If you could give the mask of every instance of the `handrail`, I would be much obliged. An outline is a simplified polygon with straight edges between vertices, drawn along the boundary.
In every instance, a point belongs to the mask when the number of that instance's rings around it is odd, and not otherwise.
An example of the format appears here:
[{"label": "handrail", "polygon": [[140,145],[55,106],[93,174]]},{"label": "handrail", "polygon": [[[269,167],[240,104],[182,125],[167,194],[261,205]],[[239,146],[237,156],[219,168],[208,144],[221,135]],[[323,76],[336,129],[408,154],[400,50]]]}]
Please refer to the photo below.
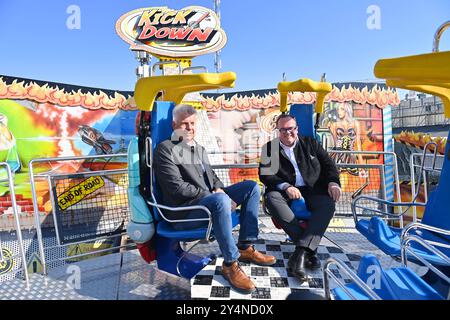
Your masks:
[{"label": "handrail", "polygon": [[[424,147],[424,149],[422,155],[422,159],[423,159],[420,167],[420,171],[417,184],[418,184],[418,187],[414,196],[410,202],[415,203],[419,195],[422,182],[422,178],[424,170],[425,162],[425,160],[428,148],[430,145],[434,145],[434,151],[432,161],[432,168],[434,169],[436,161],[436,159],[437,151],[438,147],[436,142],[428,142]],[[413,170],[412,172],[411,170],[411,174],[414,174]]]},{"label": "handrail", "polygon": [[407,259],[407,253],[413,256],[421,262],[427,267],[431,270],[442,279],[450,284],[450,278],[432,264],[422,257],[415,252],[410,246],[410,242],[416,242],[431,252],[435,254],[441,258],[450,266],[450,258],[445,255],[445,254],[419,237],[414,235],[408,235],[401,244],[401,249],[402,263],[404,267],[407,267],[408,260]]},{"label": "handrail", "polygon": [[[357,213],[356,212],[356,208],[364,209],[367,207],[358,206],[355,204],[359,201],[363,199],[376,202],[387,205],[393,207],[400,207],[407,206],[405,207],[420,206],[424,207],[427,205],[422,203],[402,202],[394,202],[373,197],[369,196],[362,195],[357,197],[352,201],[351,205],[352,213],[354,217],[355,224],[358,223]],[[378,209],[370,208],[370,211],[376,212],[381,214],[399,219],[405,214],[407,210],[404,211],[398,214],[394,214],[379,210]]]},{"label": "handrail", "polygon": [[440,39],[445,30],[450,27],[450,21],[446,21],[448,22],[443,23],[438,29],[435,34],[433,44],[433,52],[439,52],[439,47]]},{"label": "handrail", "polygon": [[[123,168],[125,169],[120,169],[100,170],[91,171],[68,173],[61,173],[51,174],[47,175],[47,177],[51,177],[53,179],[73,178],[79,176],[86,176],[86,177],[90,176],[101,175],[101,176],[108,175],[120,174],[127,173],[127,168]],[[46,176],[41,174],[40,177]]]},{"label": "handrail", "polygon": [[[441,172],[443,168],[439,169],[436,169],[436,160],[439,158],[444,158],[444,156],[436,153],[430,154],[423,152],[421,153],[412,153],[410,156],[410,170],[411,192],[411,199],[417,200],[418,195],[420,191],[421,185],[418,185],[417,193],[415,189],[416,187],[415,168],[419,167],[420,169],[419,175],[423,175],[424,183],[427,185],[425,172]],[[433,163],[432,167],[425,167],[425,162],[427,157],[433,156]],[[417,222],[417,212],[416,207],[413,207],[413,222]],[[416,164],[414,159],[420,155],[421,162],[420,166]],[[425,202],[427,202],[428,196],[427,188],[424,188]],[[421,183],[420,179],[417,184]],[[435,150],[435,152],[437,148],[437,144]],[[427,149],[424,147],[424,151]]]},{"label": "handrail", "polygon": [[346,265],[338,259],[334,258],[329,258],[326,262],[323,271],[324,290],[327,298],[329,301],[331,298],[331,293],[328,276],[332,278],[336,282],[338,286],[346,292],[352,299],[357,300],[349,291],[343,283],[332,273],[330,269],[330,265],[337,265],[338,269],[344,271],[355,283],[358,286],[373,300],[383,300],[369,287]]},{"label": "handrail", "polygon": [[[212,230],[212,222],[211,213],[207,207],[200,205],[180,207],[170,207],[163,205],[157,203],[154,195],[152,192],[152,198],[154,202],[146,201],[148,205],[157,208],[160,216],[166,221],[170,223],[197,222],[195,221],[208,221],[208,225],[206,234],[204,240],[208,241]],[[194,210],[201,210],[207,213],[208,218],[185,219],[173,220],[166,218],[160,209],[177,212],[177,211]],[[178,260],[176,266],[177,275],[182,276],[179,267],[181,260],[199,243],[197,243],[188,250],[183,252],[182,256]]]},{"label": "handrail", "polygon": [[[24,249],[22,234],[20,224],[19,216],[18,212],[14,187],[14,182],[12,176],[12,172],[9,164],[5,162],[0,162],[0,167],[5,167],[7,174],[8,184],[10,193],[12,209],[14,217],[16,231],[17,237],[19,244],[19,253],[21,257],[22,263],[22,268],[24,275],[24,279],[26,283],[26,289],[29,290],[29,276],[27,266],[27,261]],[[5,260],[3,254],[1,246],[0,247],[0,261]]]},{"label": "handrail", "polygon": [[[450,236],[450,230],[447,230],[428,225],[422,223],[414,222],[409,224],[403,229],[400,237],[400,241],[403,242],[404,239],[409,236],[410,231],[417,229],[421,229],[436,233],[443,235]],[[424,240],[428,242],[426,243],[432,243],[437,246],[448,248],[450,248],[450,238],[449,240],[449,244],[448,244],[433,242],[426,240]]]},{"label": "handrail", "polygon": [[[352,151],[337,150],[332,152],[347,154],[372,154],[387,155],[392,156],[393,159],[392,164],[388,164],[388,165],[392,165],[394,168],[394,175],[395,185],[397,197],[397,203],[399,204],[400,210],[404,210],[402,208],[401,194],[400,189],[399,179],[398,168],[397,156],[395,152],[375,151]],[[356,224],[357,222],[356,211],[354,213],[353,210],[354,210],[353,205],[353,201],[352,203],[352,212],[354,216],[355,222]],[[400,220],[401,227],[403,227],[403,218],[401,215]],[[355,202],[358,198],[358,197],[354,199]],[[386,163],[383,165],[387,165]],[[330,152],[330,150],[327,151]],[[376,199],[378,198],[373,198]]]},{"label": "handrail", "polygon": [[159,204],[156,201],[152,202],[147,200],[148,205],[155,207],[159,209],[164,209],[164,210],[177,212],[181,211],[190,210],[200,210],[205,212],[209,216],[206,218],[184,219],[174,220],[169,219],[159,210],[158,211],[164,220],[170,223],[198,222],[199,221],[209,221],[206,235],[205,240],[209,239],[210,234],[212,226],[211,211],[205,206],[199,205],[180,207],[171,207]]},{"label": "handrail", "polygon": [[37,158],[30,160],[29,165],[33,163],[39,162],[58,161],[82,160],[110,158],[126,157],[129,156],[125,153],[121,154],[110,154],[106,155],[78,156],[59,157],[41,158]]},{"label": "handrail", "polygon": [[152,167],[151,160],[153,157],[152,145],[152,141],[151,137],[146,137],[145,142],[145,162],[147,167],[150,168]]},{"label": "handrail", "polygon": [[[416,164],[414,160],[415,158],[420,157],[421,160],[423,156],[423,153],[411,153],[410,158],[411,165],[414,167],[419,167],[420,169],[420,164]],[[435,167],[430,167],[424,166],[424,171],[442,172],[442,168],[436,168],[436,164]],[[445,159],[445,156],[440,154],[437,154],[436,156],[436,160],[439,159]],[[433,156],[433,154],[429,154],[427,153],[425,157],[428,158],[429,156]]]}]

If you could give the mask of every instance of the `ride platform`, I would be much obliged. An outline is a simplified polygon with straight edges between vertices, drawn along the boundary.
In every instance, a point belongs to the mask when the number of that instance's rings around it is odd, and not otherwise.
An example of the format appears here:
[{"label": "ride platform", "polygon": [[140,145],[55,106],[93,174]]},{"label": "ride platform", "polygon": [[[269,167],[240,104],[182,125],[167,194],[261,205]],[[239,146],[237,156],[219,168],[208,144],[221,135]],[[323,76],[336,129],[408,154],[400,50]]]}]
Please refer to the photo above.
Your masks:
[{"label": "ride platform", "polygon": [[[239,299],[276,300],[295,299],[298,294],[308,291],[324,297],[322,270],[309,274],[307,282],[299,283],[286,269],[289,253],[294,250],[293,244],[288,241],[284,232],[274,227],[270,217],[261,215],[259,219],[260,239],[255,245],[257,249],[277,257],[276,266],[264,267],[242,263],[242,267],[257,285],[257,291],[249,295],[243,295],[233,290],[221,274],[222,259],[217,242],[197,245],[192,252],[215,253],[218,257],[191,280],[174,276],[159,270],[155,262],[148,264],[141,258],[137,250],[130,250],[85,260],[50,269],[47,277],[37,274],[31,274],[29,291],[25,288],[25,281],[17,279],[0,283],[0,300],[192,300],[226,300]],[[389,268],[401,265],[376,248],[355,230],[352,219],[337,218],[333,220],[318,250],[318,255],[323,265],[329,257],[338,258],[355,271],[362,256],[370,252],[378,257],[384,267]],[[417,274],[425,274],[427,268],[412,265]],[[336,271],[336,276],[346,283],[350,280]]]}]

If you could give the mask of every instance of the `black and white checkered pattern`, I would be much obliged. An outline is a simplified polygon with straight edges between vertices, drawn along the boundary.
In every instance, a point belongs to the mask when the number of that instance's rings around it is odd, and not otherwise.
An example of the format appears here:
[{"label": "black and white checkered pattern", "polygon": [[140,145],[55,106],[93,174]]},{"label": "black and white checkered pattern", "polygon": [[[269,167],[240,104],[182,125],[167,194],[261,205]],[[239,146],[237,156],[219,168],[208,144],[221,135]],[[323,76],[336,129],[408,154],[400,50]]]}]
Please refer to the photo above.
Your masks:
[{"label": "black and white checkered pattern", "polygon": [[[236,299],[284,300],[292,293],[302,290],[309,290],[314,293],[323,295],[323,281],[322,270],[312,271],[308,274],[308,280],[301,284],[287,269],[287,263],[290,256],[295,249],[293,243],[268,240],[260,240],[255,245],[255,249],[259,251],[276,257],[277,261],[274,266],[264,267],[246,263],[241,263],[242,268],[247,275],[251,277],[257,288],[256,292],[249,294],[241,294],[234,290],[222,275],[222,268],[223,258],[219,257],[213,261],[191,280],[191,299],[198,299],[225,300]],[[323,245],[318,248],[318,255],[323,265],[328,258],[332,256],[342,261],[352,269],[356,269],[359,263],[361,257],[358,255],[345,253],[339,248],[330,244]],[[349,282],[349,279],[344,274],[340,274],[334,269],[331,270],[337,277],[345,282]]]}]

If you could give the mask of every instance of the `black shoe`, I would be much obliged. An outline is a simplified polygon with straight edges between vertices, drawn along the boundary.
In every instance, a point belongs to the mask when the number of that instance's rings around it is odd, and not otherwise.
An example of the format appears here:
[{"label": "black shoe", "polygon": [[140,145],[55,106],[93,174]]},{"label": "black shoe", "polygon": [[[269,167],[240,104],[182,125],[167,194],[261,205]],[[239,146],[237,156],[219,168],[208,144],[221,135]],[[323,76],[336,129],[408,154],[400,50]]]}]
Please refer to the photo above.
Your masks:
[{"label": "black shoe", "polygon": [[298,247],[297,247],[293,255],[289,260],[288,263],[288,267],[294,276],[301,282],[303,282],[307,280],[307,272],[306,267],[308,259],[307,252],[304,248]]},{"label": "black shoe", "polygon": [[288,261],[288,271],[293,272],[293,270],[295,266],[297,257],[298,257],[299,250],[296,247],[296,249],[292,255],[290,257]]},{"label": "black shoe", "polygon": [[317,255],[317,250],[310,252],[308,252],[307,257],[307,265],[306,263],[307,268],[314,270],[320,269],[321,267],[321,262]]}]

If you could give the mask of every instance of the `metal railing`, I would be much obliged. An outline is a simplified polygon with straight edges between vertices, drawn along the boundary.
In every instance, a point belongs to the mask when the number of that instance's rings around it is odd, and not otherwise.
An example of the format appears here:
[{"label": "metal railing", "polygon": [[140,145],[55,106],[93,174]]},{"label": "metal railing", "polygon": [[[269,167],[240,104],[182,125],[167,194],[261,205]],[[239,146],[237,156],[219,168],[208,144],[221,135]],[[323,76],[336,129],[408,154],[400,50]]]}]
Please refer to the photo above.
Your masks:
[{"label": "metal railing", "polygon": [[[346,217],[352,217],[352,212],[350,204],[355,198],[363,194],[366,195],[376,196],[382,199],[386,199],[385,168],[384,164],[350,164],[338,163],[336,165],[339,171],[349,173],[345,185],[343,185],[343,192],[341,197],[336,204],[336,215]],[[378,206],[372,207],[369,202],[368,204],[367,210],[363,210],[357,215],[362,216],[371,216],[371,208],[378,208]]]},{"label": "metal railing", "polygon": [[[376,195],[385,200],[386,190],[384,170],[385,165],[381,164],[349,164],[339,163],[337,165],[338,169],[356,169],[360,173],[365,170],[365,176],[361,175],[362,182],[355,183],[347,181],[346,187],[341,198],[336,205],[336,212],[335,216],[340,217],[352,217],[351,200],[362,194]],[[259,164],[230,164],[212,165],[212,167],[220,179],[227,185],[233,184],[247,179],[259,182],[258,170]],[[361,216],[369,216],[370,211],[365,211],[358,214]],[[379,186],[378,190],[375,186]],[[372,210],[372,207],[367,208]]]},{"label": "metal railing", "polygon": [[[380,199],[381,201],[377,204],[387,209],[388,204],[395,202],[382,199],[387,197],[388,192],[385,181],[388,176],[386,173],[386,167],[392,167],[392,171],[393,179],[392,186],[388,186],[394,190],[395,188],[396,202],[400,210],[403,210],[402,207],[399,178],[398,171],[397,156],[394,152],[374,151],[354,151],[332,150],[328,150],[328,153],[342,155],[359,155],[379,157],[383,156],[384,162],[382,165],[382,173],[379,178],[383,177],[382,190],[382,197],[373,197],[361,196],[352,198],[352,202],[357,200],[359,198],[367,200],[366,202],[370,202],[375,199],[376,200]],[[376,212],[380,213],[380,210],[369,207],[359,206],[354,206],[352,203],[351,207],[351,211],[355,219],[355,223],[357,222],[356,213],[356,207],[367,213]],[[401,215],[396,218],[400,220],[401,227],[403,227],[403,216]],[[350,164],[341,164],[346,166]]]},{"label": "metal railing", "polygon": [[[408,255],[409,255],[414,257],[427,267],[440,278],[446,282],[450,285],[450,278],[440,270],[433,265],[424,258],[419,255],[411,246],[411,242],[417,243],[430,252],[434,254],[440,258],[448,265],[450,265],[450,258],[428,242],[421,238],[417,236],[413,235],[408,235],[402,239],[401,247],[402,265],[407,268],[408,259],[407,261]],[[450,290],[447,296],[448,301],[450,298]],[[448,231],[447,234],[450,234]]]},{"label": "metal railing", "polygon": [[[88,161],[92,161],[101,159],[109,161],[115,158],[126,158],[128,154],[112,154],[108,155],[85,156],[73,157],[47,158],[32,159],[29,163],[29,173],[32,195],[35,225],[40,257],[42,265],[42,272],[44,276],[48,276],[48,270],[47,266],[52,262],[73,259],[121,249],[129,247],[135,247],[134,243],[124,245],[112,246],[106,249],[94,250],[84,253],[68,256],[47,261],[45,253],[49,250],[95,241],[118,238],[126,235],[126,230],[116,233],[110,233],[98,235],[90,235],[77,241],[69,241],[65,244],[61,239],[61,226],[65,223],[57,220],[57,211],[62,208],[57,209],[57,199],[55,199],[55,183],[60,179],[81,179],[88,176],[107,176],[113,174],[119,174],[128,176],[126,169],[112,170],[87,170],[83,172],[65,173],[60,173],[55,170],[50,170],[45,172],[35,173],[36,167],[40,164],[44,164],[48,165],[54,163],[60,164],[65,162]],[[51,196],[52,212],[53,225],[57,236],[57,245],[45,247],[42,230],[42,225],[40,220],[39,205],[37,197],[36,180],[46,181],[48,185],[48,190]],[[128,218],[124,218],[124,223],[128,222]],[[69,191],[72,186],[69,182]],[[100,162],[102,165],[107,163]]]},{"label": "metal railing", "polygon": [[446,31],[449,27],[450,29],[450,21],[447,21],[441,25],[436,32],[434,37],[433,44],[433,52],[439,52],[439,48],[440,40],[445,30]]},{"label": "metal railing", "polygon": [[331,290],[329,280],[329,278],[333,279],[336,283],[352,300],[358,300],[348,289],[345,284],[337,278],[330,268],[331,265],[334,265],[338,267],[338,271],[342,271],[359,287],[367,294],[367,296],[374,300],[381,300],[381,298],[365,283],[346,265],[338,259],[333,258],[329,258],[326,262],[323,271],[323,281],[325,294],[327,299],[330,300],[331,298]]},{"label": "metal railing", "polygon": [[[27,263],[20,224],[19,214],[18,213],[13,180],[11,169],[8,163],[2,162],[0,164],[0,168],[3,167],[7,174],[7,179],[9,192],[11,199],[11,203],[12,213],[14,217],[14,221],[16,232],[19,250],[19,254],[12,254],[6,257],[3,252],[5,250],[2,246],[0,240],[0,263],[4,264],[13,263],[13,260],[19,256],[21,260],[21,266],[20,270],[22,270],[27,290],[29,289],[29,276],[27,267]],[[14,273],[18,273],[12,266],[11,270],[5,272],[3,275]]]},{"label": "metal railing", "polygon": [[[357,207],[363,210],[368,209],[363,206],[356,204],[362,200],[369,202],[377,203],[386,207],[390,207],[394,210],[397,206],[399,209],[399,213],[393,213],[386,210],[383,211],[375,209],[371,209],[372,212],[384,217],[387,220],[398,220],[400,223],[400,228],[404,228],[404,216],[410,208],[414,208],[418,206],[425,207],[427,204],[416,202],[419,192],[417,190],[413,195],[413,197],[410,202],[402,202],[401,197],[398,177],[397,160],[396,156],[392,159],[395,159],[395,176],[397,191],[397,202],[382,199],[373,197],[361,196],[358,197],[352,201],[352,212],[354,217],[355,225],[358,221],[356,211]],[[434,142],[430,142],[425,145],[423,153],[423,159],[426,159],[426,151],[430,145],[434,145],[434,151],[432,161],[432,168],[434,169],[436,160],[437,144]],[[425,165],[425,161],[422,161],[420,166],[418,184],[420,186]],[[403,210],[403,206],[405,206],[407,210]]]},{"label": "metal railing", "polygon": [[[412,153],[410,156],[410,170],[411,192],[411,199],[414,199],[420,192],[421,185],[418,185],[416,191],[416,169],[421,169],[417,175],[421,175],[421,180],[423,181],[424,189],[424,204],[428,203],[428,188],[426,187],[428,183],[428,173],[436,174],[440,174],[443,164],[445,157],[444,155],[438,155],[423,153]],[[417,212],[416,207],[413,207],[413,222],[417,222]],[[426,161],[430,158],[431,161]]]},{"label": "metal railing", "polygon": [[[438,245],[442,246],[442,244],[431,243],[415,235],[409,235],[407,231],[402,234],[401,247],[402,266],[406,268],[408,267],[408,256],[413,257],[420,261],[425,266],[443,280],[450,284],[450,278],[415,251],[416,250],[410,246],[414,242],[420,245],[428,251],[440,258],[448,265],[450,265],[450,258],[440,251],[433,245]],[[344,272],[354,283],[356,285],[363,290],[368,297],[375,300],[381,300],[381,298],[348,267],[343,262],[338,259],[333,258],[329,258],[326,263],[323,270],[324,291],[327,299],[331,299],[332,294],[329,281],[329,278],[333,279],[336,283],[338,287],[342,289],[350,298],[355,300],[357,299],[348,289],[345,284],[334,274],[330,268],[331,265],[335,265],[338,267],[338,271]],[[423,228],[430,231],[439,232],[446,235],[450,235],[450,231],[443,230],[417,224],[412,224],[406,228],[410,229]],[[447,297],[447,299],[450,299],[450,291]]]},{"label": "metal railing", "polygon": [[[424,247],[444,260],[450,266],[450,258],[447,257],[436,248],[434,247],[440,247],[450,249],[450,244],[449,240],[444,237],[450,237],[450,230],[447,230],[416,222],[413,222],[406,226],[402,231],[400,239],[401,245],[401,256],[403,265],[407,266],[407,262],[406,249],[404,247],[407,242],[408,237],[412,237],[417,236],[411,232],[413,231],[424,230],[428,231],[433,234],[438,236],[442,236],[442,242],[433,241],[424,239],[420,241],[428,244]],[[413,256],[417,257],[416,252]],[[413,249],[409,249],[410,252]]]}]

